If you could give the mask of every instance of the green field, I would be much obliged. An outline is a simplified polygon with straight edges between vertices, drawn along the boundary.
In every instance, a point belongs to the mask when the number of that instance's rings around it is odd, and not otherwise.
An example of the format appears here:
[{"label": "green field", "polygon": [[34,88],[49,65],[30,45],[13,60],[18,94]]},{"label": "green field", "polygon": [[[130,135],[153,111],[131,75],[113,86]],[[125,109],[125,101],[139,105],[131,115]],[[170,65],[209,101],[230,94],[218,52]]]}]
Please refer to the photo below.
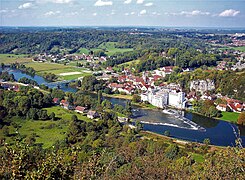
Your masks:
[{"label": "green field", "polygon": [[[31,63],[27,63],[26,66],[34,68],[37,72],[37,74],[41,75],[44,73],[52,73],[58,76],[62,80],[68,80],[77,79],[77,78],[89,75],[93,74],[91,73],[93,72],[86,70],[88,69],[83,68],[79,68],[74,66],[66,65],[54,63],[42,63],[35,62]],[[70,75],[62,76],[59,74],[64,73],[68,73],[70,72],[81,72],[81,74]]]},{"label": "green field", "polygon": [[205,159],[204,159],[203,155],[194,153],[192,153],[192,156],[195,161],[199,163],[204,162]]},{"label": "green field", "polygon": [[[18,117],[14,117],[10,120],[15,123],[19,126],[19,127],[18,131],[21,136],[29,136],[34,133],[37,135],[36,139],[36,143],[38,144],[42,144],[44,149],[52,146],[57,140],[62,140],[65,138],[69,125],[70,124],[72,115],[76,114],[79,120],[90,121],[92,121],[85,116],[84,114],[84,116],[73,111],[69,111],[57,106],[56,106],[49,108],[45,108],[47,109],[49,115],[53,111],[58,119],[56,121],[48,120],[44,121],[38,120],[25,120],[21,119]],[[6,142],[11,144],[14,140],[16,138],[15,133],[16,135],[16,130],[13,126],[9,126],[11,136],[10,137],[6,137]],[[0,137],[4,137],[2,130],[1,128],[0,131]]]},{"label": "green field", "polygon": [[220,48],[218,49],[225,50],[229,49],[238,50],[244,52],[245,52],[245,46],[240,46],[242,47],[226,47]]},{"label": "green field", "polygon": [[54,112],[56,116],[56,117],[60,118],[64,120],[71,120],[72,115],[77,115],[77,116],[79,120],[83,120],[89,122],[87,121],[91,121],[92,120],[88,118],[84,115],[77,113],[74,111],[66,110],[59,106],[54,106],[50,108],[46,108],[46,109],[48,112],[48,114],[51,114],[51,112]]},{"label": "green field", "polygon": [[33,60],[27,55],[22,55],[6,54],[0,54],[0,63],[8,64],[17,62],[22,63],[30,62]]},{"label": "green field", "polygon": [[105,51],[106,54],[110,56],[116,53],[121,53],[133,51],[133,48],[117,48],[115,47],[117,43],[118,42],[105,42],[107,43],[103,43],[98,46],[98,48],[90,49],[94,51],[98,51],[100,50]]},{"label": "green field", "polygon": [[222,112],[222,117],[218,119],[231,122],[236,123],[237,123],[237,118],[238,120],[239,113],[233,112]]},{"label": "green field", "polygon": [[88,49],[84,48],[80,48],[79,50],[79,54],[83,54],[83,53],[88,55],[90,51]]},{"label": "green field", "polygon": [[33,62],[31,63],[27,63],[26,65],[27,67],[31,67],[35,69],[37,72],[44,71],[50,71],[50,72],[54,70],[61,70],[65,69],[70,68],[70,66],[66,66],[62,64],[52,63],[45,63]]}]

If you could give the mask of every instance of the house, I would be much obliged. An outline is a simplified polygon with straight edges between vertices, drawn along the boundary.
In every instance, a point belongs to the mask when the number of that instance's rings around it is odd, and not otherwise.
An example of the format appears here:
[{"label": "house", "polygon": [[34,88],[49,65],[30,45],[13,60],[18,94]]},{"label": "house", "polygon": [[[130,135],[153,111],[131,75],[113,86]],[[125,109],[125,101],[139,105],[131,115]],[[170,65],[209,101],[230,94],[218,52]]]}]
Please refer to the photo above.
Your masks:
[{"label": "house", "polygon": [[53,98],[53,103],[56,105],[60,104],[60,100],[57,98]]},{"label": "house", "polygon": [[66,103],[68,102],[65,100],[61,100],[60,103],[61,107],[62,106]]},{"label": "house", "polygon": [[85,113],[86,109],[86,107],[78,106],[75,108],[75,112],[83,114],[81,113]]},{"label": "house", "polygon": [[91,119],[93,119],[99,117],[99,115],[97,111],[93,111],[91,110],[87,113],[87,117]]},{"label": "house", "polygon": [[63,104],[63,108],[69,110],[73,110],[75,108],[67,102]]},{"label": "house", "polygon": [[225,104],[218,104],[216,107],[216,109],[222,111],[226,111],[227,107],[227,105]]}]

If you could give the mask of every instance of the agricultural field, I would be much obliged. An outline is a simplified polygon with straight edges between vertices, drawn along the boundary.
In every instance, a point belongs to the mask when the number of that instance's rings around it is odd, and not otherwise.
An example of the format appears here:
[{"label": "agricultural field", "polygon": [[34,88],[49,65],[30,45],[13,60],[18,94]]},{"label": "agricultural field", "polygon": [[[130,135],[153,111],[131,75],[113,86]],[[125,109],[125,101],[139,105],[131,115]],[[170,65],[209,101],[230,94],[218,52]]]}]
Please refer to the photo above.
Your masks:
[{"label": "agricultural field", "polygon": [[[76,114],[79,120],[90,121],[92,121],[85,116],[84,114],[84,116],[77,113],[73,111],[69,111],[57,106],[49,108],[45,108],[47,109],[49,116],[53,111],[58,119],[54,121],[52,120],[40,121],[42,120],[24,120],[18,117],[15,117],[11,118],[11,126],[9,126],[10,135],[9,137],[5,137],[6,138],[6,142],[9,143],[14,142],[14,140],[17,136],[17,132],[18,132],[20,136],[29,136],[33,134],[36,134],[36,143],[42,145],[44,149],[45,148],[51,147],[56,141],[64,139],[69,125],[70,124],[72,115]],[[2,129],[0,129],[0,137],[4,137]],[[15,128],[18,127],[18,130]]]},{"label": "agricultural field", "polygon": [[83,53],[88,55],[90,51],[88,49],[84,48],[80,48],[78,53],[80,54],[84,54]]},{"label": "agricultural field", "polygon": [[226,47],[220,48],[218,49],[225,50],[229,49],[238,50],[244,52],[245,52],[245,46],[240,46],[242,47]]},{"label": "agricultural field", "polygon": [[0,54],[0,63],[9,64],[17,62],[22,63],[31,62],[32,60],[32,58],[30,56],[26,55],[22,55],[6,54]]},{"label": "agricultural field", "polygon": [[[54,63],[44,63],[32,62],[34,63],[30,63],[26,64],[27,67],[31,67],[35,69],[37,72],[37,74],[41,75],[44,73],[52,73],[58,76],[59,76],[60,79],[67,80],[77,79],[77,78],[85,76],[90,75],[93,73],[84,68],[80,68],[73,66],[60,64]],[[64,74],[65,73],[67,74]]]},{"label": "agricultural field", "polygon": [[117,43],[118,42],[105,42],[107,43],[102,43],[102,44],[97,47],[99,48],[92,49],[90,50],[96,51],[100,50],[105,51],[106,54],[110,56],[116,53],[122,53],[126,52],[133,51],[133,48],[117,48],[115,47]]},{"label": "agricultural field", "polygon": [[227,121],[234,123],[237,123],[237,118],[238,120],[239,113],[233,112],[222,112],[222,117],[218,119],[222,120]]}]

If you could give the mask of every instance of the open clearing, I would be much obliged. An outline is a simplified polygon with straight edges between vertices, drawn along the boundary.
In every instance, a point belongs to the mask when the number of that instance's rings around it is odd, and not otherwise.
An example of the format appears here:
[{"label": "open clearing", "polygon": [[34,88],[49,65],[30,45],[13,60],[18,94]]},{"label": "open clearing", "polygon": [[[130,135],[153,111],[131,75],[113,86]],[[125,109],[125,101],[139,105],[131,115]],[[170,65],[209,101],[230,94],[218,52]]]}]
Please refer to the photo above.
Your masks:
[{"label": "open clearing", "polygon": [[63,76],[72,75],[83,74],[80,72],[68,72],[66,73],[61,73],[58,75]]},{"label": "open clearing", "polygon": [[105,42],[107,43],[103,43],[98,46],[98,48],[91,49],[91,50],[96,51],[105,51],[106,54],[110,56],[115,54],[116,53],[121,53],[133,51],[133,48],[118,48],[114,47],[119,43],[115,42]]},{"label": "open clearing", "polygon": [[[24,120],[18,117],[14,117],[10,120],[15,123],[19,128],[18,131],[21,136],[29,136],[33,134],[36,134],[36,143],[38,144],[42,144],[43,148],[48,148],[52,146],[56,141],[60,141],[64,139],[66,136],[66,132],[68,131],[69,123],[70,125],[72,115],[77,115],[78,119],[90,122],[92,121],[84,115],[79,114],[73,111],[69,111],[62,108],[58,106],[53,106],[55,107],[46,108],[47,111],[49,115],[53,112],[54,112],[57,118],[57,120],[56,121],[50,120],[44,120],[46,121],[38,120]],[[11,136],[9,137],[5,137],[7,143],[12,143],[16,137],[16,129],[11,125],[9,128]],[[4,137],[4,136],[1,128],[0,131],[0,137]]]},{"label": "open clearing", "polygon": [[218,48],[224,50],[229,49],[238,50],[244,52],[245,52],[245,46],[242,46],[238,47],[226,47]]},{"label": "open clearing", "polygon": [[92,72],[87,70],[86,68],[80,68],[73,66],[60,64],[54,63],[43,63],[34,62],[30,63],[27,63],[26,66],[34,68],[37,72],[37,74],[41,75],[44,73],[51,73],[56,75],[60,77],[61,79],[66,80],[70,80],[77,79],[81,77],[82,77],[93,74],[92,73]]},{"label": "open clearing", "polygon": [[220,119],[226,121],[227,121],[231,122],[236,123],[239,115],[239,113],[233,112],[222,112],[222,117],[218,119]]},{"label": "open clearing", "polygon": [[7,54],[0,54],[0,63],[9,64],[17,62],[22,63],[31,62],[32,60],[32,58],[27,55],[23,55]]}]

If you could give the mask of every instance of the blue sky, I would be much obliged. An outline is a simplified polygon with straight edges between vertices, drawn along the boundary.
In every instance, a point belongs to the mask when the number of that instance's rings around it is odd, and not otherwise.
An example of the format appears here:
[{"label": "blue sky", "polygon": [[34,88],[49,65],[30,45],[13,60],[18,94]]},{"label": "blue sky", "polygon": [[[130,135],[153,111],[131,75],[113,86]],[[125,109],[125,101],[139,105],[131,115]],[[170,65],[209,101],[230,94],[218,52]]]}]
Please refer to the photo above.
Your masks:
[{"label": "blue sky", "polygon": [[245,0],[161,0],[0,0],[0,25],[3,26],[163,26],[186,27],[245,27]]}]

